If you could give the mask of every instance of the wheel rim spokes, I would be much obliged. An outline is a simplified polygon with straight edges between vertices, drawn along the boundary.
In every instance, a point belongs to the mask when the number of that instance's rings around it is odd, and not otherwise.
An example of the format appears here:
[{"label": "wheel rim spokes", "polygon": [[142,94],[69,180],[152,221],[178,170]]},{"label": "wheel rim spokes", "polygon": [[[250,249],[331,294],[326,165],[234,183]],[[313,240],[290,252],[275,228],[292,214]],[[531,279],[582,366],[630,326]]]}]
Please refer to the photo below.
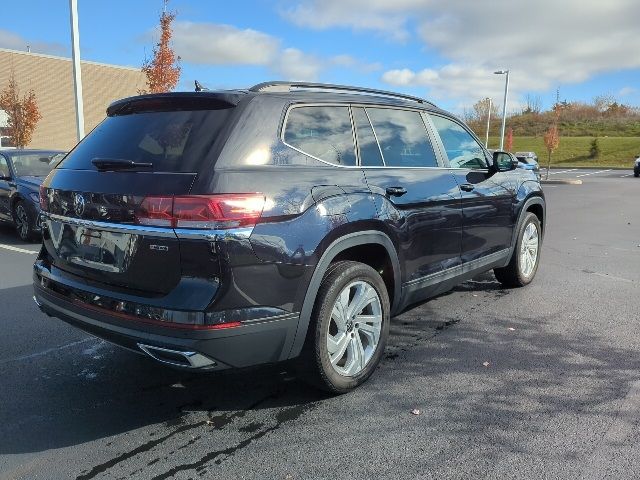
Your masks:
[{"label": "wheel rim spokes", "polygon": [[379,343],[382,324],[382,311],[380,299],[374,288],[369,284],[363,281],[356,281],[346,286],[337,298],[332,311],[327,338],[327,348],[332,366],[340,374],[346,376],[354,376],[361,372],[372,358]]},{"label": "wheel rim spokes", "polygon": [[521,243],[520,256],[520,268],[523,275],[527,277],[531,275],[535,269],[538,255],[539,245],[539,236],[537,226],[533,223],[529,223],[525,229]]},{"label": "wheel rim spokes", "polygon": [[22,237],[26,236],[28,232],[28,220],[26,212],[22,206],[18,206],[16,210],[16,218],[15,220],[17,229]]}]

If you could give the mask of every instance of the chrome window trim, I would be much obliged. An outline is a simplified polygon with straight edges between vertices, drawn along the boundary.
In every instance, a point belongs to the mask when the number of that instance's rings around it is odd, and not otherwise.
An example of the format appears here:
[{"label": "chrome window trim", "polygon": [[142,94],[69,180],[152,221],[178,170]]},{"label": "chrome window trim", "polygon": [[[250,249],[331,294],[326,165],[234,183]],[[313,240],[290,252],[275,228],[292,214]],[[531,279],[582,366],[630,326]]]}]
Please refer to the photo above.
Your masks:
[{"label": "chrome window trim", "polygon": [[360,160],[358,144],[357,135],[352,109],[350,104],[348,107],[349,117],[351,124],[352,134],[352,138],[354,147],[354,151],[356,163],[356,166],[360,166],[361,163]]},{"label": "chrome window trim", "polygon": [[389,169],[387,168],[413,170],[417,169],[438,170],[449,170],[450,168],[445,166],[427,167],[416,167],[396,166],[390,167],[386,166],[365,166],[359,165],[351,166],[334,164],[321,159],[303,151],[287,143],[284,139],[284,133],[286,129],[289,113],[292,109],[307,106],[339,106],[362,107],[366,109],[367,106],[412,111],[422,113],[426,112],[425,110],[401,106],[390,106],[374,104],[344,103],[296,103],[288,106],[281,125],[280,132],[280,140],[286,146],[310,158],[314,159],[331,167],[345,169]]},{"label": "chrome window trim", "polygon": [[[366,107],[362,107],[374,135],[381,157],[383,163],[382,167],[387,167],[386,161],[384,157],[378,137]],[[358,108],[360,107],[355,107]]]}]

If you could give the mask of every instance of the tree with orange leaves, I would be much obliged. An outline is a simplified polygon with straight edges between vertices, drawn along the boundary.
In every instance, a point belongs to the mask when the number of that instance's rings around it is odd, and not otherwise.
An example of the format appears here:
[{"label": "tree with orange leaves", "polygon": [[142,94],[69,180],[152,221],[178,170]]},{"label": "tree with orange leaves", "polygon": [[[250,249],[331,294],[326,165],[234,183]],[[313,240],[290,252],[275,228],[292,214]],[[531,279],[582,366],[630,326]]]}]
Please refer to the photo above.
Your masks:
[{"label": "tree with orange leaves", "polygon": [[175,88],[180,78],[181,68],[179,64],[180,59],[171,48],[172,24],[176,16],[174,12],[168,13],[166,9],[168,0],[165,0],[163,12],[160,17],[160,38],[153,50],[153,55],[151,59],[144,62],[142,69],[147,78],[147,90],[139,93],[159,93],[171,91]]},{"label": "tree with orange leaves", "polygon": [[12,71],[7,87],[0,92],[0,108],[6,112],[8,118],[7,123],[8,136],[10,137],[17,148],[23,148],[29,144],[38,122],[42,117],[39,111],[34,91],[30,90],[21,99],[18,86]]},{"label": "tree with orange leaves", "polygon": [[558,148],[560,140],[558,128],[556,124],[553,124],[547,131],[544,136],[544,142],[548,152],[548,166],[546,176],[547,180],[549,176],[549,172],[551,164],[551,157],[553,152]]},{"label": "tree with orange leaves", "polygon": [[511,152],[513,147],[513,130],[510,126],[507,131],[507,133],[505,141],[505,150],[509,152]]}]

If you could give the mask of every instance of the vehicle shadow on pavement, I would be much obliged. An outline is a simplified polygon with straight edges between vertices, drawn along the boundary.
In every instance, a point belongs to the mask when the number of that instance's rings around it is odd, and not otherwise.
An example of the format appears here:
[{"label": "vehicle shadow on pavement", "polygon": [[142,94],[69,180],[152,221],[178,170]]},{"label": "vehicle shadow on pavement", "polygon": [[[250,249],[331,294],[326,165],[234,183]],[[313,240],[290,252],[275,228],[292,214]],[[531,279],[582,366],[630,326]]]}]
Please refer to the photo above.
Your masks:
[{"label": "vehicle shadow on pavement", "polygon": [[33,241],[27,242],[22,241],[19,237],[14,226],[8,223],[0,222],[0,244],[3,244],[18,247],[32,246],[40,243],[41,239],[37,236]]},{"label": "vehicle shadow on pavement", "polygon": [[[310,404],[326,399],[326,395],[298,381],[280,367],[265,367],[228,373],[199,374],[173,370],[144,357],[89,337],[76,345],[38,357],[0,364],[3,386],[0,401],[4,407],[0,410],[1,454],[36,452],[76,445],[120,434],[156,424],[162,424],[161,430],[181,432],[209,425],[211,429],[222,428],[235,418],[260,409],[285,409],[292,415],[303,412]],[[56,328],[70,328],[61,322],[55,323]]]}]

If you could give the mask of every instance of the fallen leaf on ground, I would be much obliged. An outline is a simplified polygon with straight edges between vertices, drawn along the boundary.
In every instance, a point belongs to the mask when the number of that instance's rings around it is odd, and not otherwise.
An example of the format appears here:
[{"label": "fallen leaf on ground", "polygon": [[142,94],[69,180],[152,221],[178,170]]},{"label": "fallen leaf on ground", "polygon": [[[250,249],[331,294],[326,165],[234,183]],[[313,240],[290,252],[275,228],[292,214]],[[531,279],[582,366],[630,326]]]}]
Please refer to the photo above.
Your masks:
[{"label": "fallen leaf on ground", "polygon": [[515,331],[515,328],[511,327],[506,328],[510,331]]},{"label": "fallen leaf on ground", "polygon": [[490,362],[486,361],[481,364],[485,367],[488,367],[490,364]]},{"label": "fallen leaf on ground", "polygon": [[419,409],[415,408],[411,410],[411,414],[416,415],[420,415],[421,413],[421,411]]},{"label": "fallen leaf on ground", "polygon": [[210,420],[207,420],[206,423],[208,425],[214,425],[214,422]]}]

